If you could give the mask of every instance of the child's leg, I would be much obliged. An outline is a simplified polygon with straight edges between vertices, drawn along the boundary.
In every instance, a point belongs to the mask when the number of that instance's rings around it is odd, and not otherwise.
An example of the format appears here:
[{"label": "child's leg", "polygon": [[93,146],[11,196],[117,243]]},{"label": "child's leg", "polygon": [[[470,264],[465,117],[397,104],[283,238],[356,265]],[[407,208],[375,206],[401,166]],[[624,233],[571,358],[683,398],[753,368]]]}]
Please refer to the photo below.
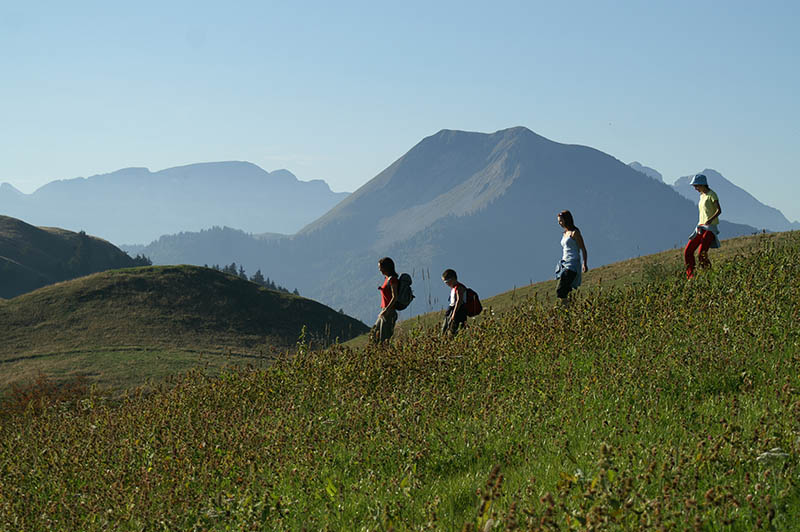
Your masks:
[{"label": "child's leg", "polygon": [[445,334],[449,329],[452,311],[454,307],[448,307],[444,314],[441,331],[441,334]]},{"label": "child's leg", "polygon": [[708,251],[713,244],[715,239],[714,234],[710,231],[705,231],[702,236],[701,241],[699,246],[698,257],[698,261],[700,266],[704,268],[709,268],[711,264],[708,258]]},{"label": "child's leg", "polygon": [[689,240],[684,250],[684,257],[686,268],[687,278],[691,279],[694,274],[695,263],[694,252],[700,246],[703,236],[704,235],[697,234]]},{"label": "child's leg", "polygon": [[459,311],[454,313],[451,319],[452,321],[450,329],[452,334],[455,335],[461,327],[462,329],[465,324],[467,319],[466,308],[462,305],[459,309]]}]

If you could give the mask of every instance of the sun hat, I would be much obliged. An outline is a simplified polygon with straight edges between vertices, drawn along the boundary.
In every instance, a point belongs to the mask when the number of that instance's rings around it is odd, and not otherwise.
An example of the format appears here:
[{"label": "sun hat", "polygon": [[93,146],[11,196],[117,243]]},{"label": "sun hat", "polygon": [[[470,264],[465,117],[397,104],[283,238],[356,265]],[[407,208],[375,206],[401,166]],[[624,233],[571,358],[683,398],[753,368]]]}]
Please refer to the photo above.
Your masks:
[{"label": "sun hat", "polygon": [[708,186],[707,177],[703,174],[696,174],[692,179],[690,182],[691,187],[692,186],[697,185],[701,185]]}]

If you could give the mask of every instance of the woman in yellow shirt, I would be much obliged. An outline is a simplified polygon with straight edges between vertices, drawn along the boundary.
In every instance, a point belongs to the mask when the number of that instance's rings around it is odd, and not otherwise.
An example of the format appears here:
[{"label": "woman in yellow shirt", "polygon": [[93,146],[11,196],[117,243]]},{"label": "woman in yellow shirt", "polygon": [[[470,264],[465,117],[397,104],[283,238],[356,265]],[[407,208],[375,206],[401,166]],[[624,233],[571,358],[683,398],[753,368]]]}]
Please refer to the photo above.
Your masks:
[{"label": "woman in yellow shirt", "polygon": [[694,253],[699,247],[698,260],[700,266],[706,268],[711,266],[708,256],[708,248],[719,247],[718,234],[719,217],[722,211],[718,196],[708,185],[706,176],[698,173],[689,183],[701,194],[698,206],[699,210],[699,219],[695,231],[690,238],[684,250],[687,278],[691,279],[694,275],[695,263]]}]

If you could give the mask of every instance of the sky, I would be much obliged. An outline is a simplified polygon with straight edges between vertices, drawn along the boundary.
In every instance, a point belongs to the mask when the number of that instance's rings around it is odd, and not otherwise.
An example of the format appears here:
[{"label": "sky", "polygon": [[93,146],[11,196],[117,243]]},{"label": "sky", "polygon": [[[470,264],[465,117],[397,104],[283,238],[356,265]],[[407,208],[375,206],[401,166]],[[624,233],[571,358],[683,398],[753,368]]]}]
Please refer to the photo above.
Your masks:
[{"label": "sky", "polygon": [[335,191],[354,191],[422,140],[442,129],[490,132],[522,125],[554,141],[592,146],[627,163],[636,160],[661,172],[667,182],[711,167],[793,220],[800,220],[800,177],[795,160],[800,144],[800,31],[800,1],[530,1],[354,2],[201,1],[65,2],[0,0],[0,179],[27,193],[53,180],[111,172],[124,167],[142,166],[154,171],[198,161],[247,160],[269,171],[286,168],[303,180],[325,179]]}]

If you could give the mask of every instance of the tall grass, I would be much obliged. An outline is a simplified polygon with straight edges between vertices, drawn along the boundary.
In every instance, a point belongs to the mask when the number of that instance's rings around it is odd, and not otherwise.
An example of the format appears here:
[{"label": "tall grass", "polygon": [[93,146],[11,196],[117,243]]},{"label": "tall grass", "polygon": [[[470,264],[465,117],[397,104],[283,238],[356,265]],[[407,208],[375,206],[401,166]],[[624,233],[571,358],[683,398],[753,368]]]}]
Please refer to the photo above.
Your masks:
[{"label": "tall grass", "polygon": [[779,244],[764,244],[757,253],[723,264],[687,283],[677,271],[655,275],[651,283],[593,293],[564,310],[531,300],[481,322],[451,340],[419,328],[394,346],[351,349],[340,346],[314,352],[301,345],[297,355],[266,369],[232,371],[214,378],[195,371],[177,378],[158,393],[133,395],[117,405],[95,396],[4,421],[0,434],[0,530],[316,530],[494,530],[691,529],[712,530],[793,529],[800,520],[800,371],[800,237],[796,235]]}]

